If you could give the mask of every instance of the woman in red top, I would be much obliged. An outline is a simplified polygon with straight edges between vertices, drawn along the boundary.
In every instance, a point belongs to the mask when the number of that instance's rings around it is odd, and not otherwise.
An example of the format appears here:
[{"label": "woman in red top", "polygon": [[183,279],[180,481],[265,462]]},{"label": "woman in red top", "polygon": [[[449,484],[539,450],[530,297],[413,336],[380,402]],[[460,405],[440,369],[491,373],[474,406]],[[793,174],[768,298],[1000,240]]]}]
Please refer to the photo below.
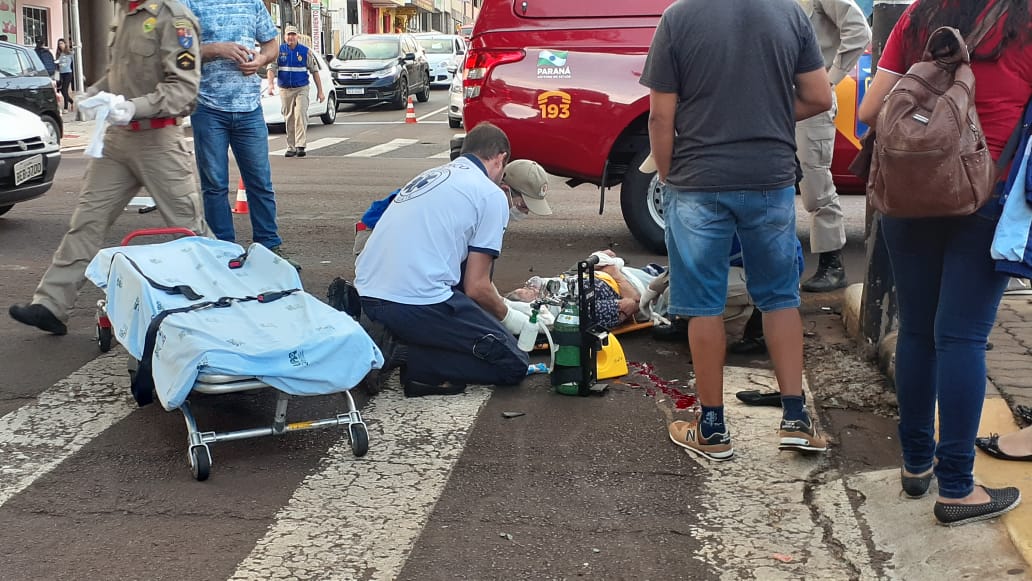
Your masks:
[{"label": "woman in red top", "polygon": [[[962,217],[911,219],[882,217],[881,221],[897,290],[900,326],[896,354],[896,375],[900,438],[903,455],[901,482],[905,494],[913,498],[926,495],[934,473],[940,487],[933,514],[941,524],[954,525],[990,518],[1015,508],[1021,500],[1017,488],[992,489],[973,485],[974,446],[986,387],[985,347],[1008,277],[995,272],[989,250],[1001,208],[994,198],[976,214]],[[991,4],[1006,1],[1008,10],[981,43],[972,49],[972,69],[976,79],[975,104],[992,156],[997,160],[1032,93],[1032,48],[1028,0],[916,0],[894,27],[884,48],[873,82],[860,107],[859,118],[873,127],[885,97],[910,66],[921,59],[929,33],[944,25],[957,28],[962,35],[969,35]],[[935,442],[934,417],[937,402],[939,411],[939,443]]]}]

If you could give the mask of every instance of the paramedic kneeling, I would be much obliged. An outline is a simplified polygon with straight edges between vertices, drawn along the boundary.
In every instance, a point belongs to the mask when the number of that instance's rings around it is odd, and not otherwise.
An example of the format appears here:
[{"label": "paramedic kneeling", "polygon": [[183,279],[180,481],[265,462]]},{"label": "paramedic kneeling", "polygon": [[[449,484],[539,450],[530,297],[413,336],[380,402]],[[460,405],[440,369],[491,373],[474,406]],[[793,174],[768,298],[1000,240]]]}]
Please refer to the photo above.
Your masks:
[{"label": "paramedic kneeling", "polygon": [[[377,380],[382,384],[395,366],[399,368],[406,397],[462,393],[467,383],[513,386],[527,375],[528,356],[518,348],[515,336],[529,317],[508,307],[491,281],[493,261],[499,256],[505,231],[511,217],[518,220],[530,212],[545,214],[551,213],[544,196],[546,174],[536,163],[521,160],[505,166],[511,150],[507,135],[495,126],[484,122],[467,133],[460,157],[445,165],[424,172],[403,187],[384,212],[356,262],[356,285],[366,317],[386,330],[371,333],[384,353],[386,363]],[[505,176],[508,193],[499,186]]]}]

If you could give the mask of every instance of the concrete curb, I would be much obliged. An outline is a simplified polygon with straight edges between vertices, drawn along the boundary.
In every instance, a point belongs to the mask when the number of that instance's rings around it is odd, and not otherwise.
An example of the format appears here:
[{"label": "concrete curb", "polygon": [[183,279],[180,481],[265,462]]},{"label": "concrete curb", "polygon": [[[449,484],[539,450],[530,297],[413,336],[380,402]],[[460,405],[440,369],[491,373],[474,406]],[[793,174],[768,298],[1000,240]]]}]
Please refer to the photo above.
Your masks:
[{"label": "concrete curb", "polygon": [[[861,342],[861,313],[864,284],[856,283],[846,288],[844,293],[842,309],[842,318],[847,335]],[[895,364],[896,332],[892,331],[881,340],[878,345],[873,346],[879,368],[894,385],[895,381]]]},{"label": "concrete curb", "polygon": [[[1019,463],[996,460],[977,452],[974,473],[976,482],[992,486],[1017,486],[1025,490],[1032,488],[1032,474]],[[1007,433],[1018,430],[1011,410],[994,385],[987,380],[987,392],[978,434]],[[1028,564],[1032,565],[1032,503],[1027,502],[1001,519],[1014,546]],[[860,325],[860,315],[862,302],[863,284],[854,284],[847,288],[843,299],[842,316],[847,334],[857,340],[861,340]],[[885,336],[876,347],[878,366],[895,385],[895,353],[897,334],[894,330]]]}]

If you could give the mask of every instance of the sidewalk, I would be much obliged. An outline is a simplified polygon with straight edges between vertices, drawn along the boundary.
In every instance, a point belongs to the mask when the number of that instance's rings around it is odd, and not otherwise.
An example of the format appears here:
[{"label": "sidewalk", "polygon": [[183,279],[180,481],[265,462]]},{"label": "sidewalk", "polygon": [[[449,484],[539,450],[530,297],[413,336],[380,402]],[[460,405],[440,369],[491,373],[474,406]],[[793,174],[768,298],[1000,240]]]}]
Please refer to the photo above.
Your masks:
[{"label": "sidewalk", "polygon": [[[1006,295],[1002,301],[990,340],[993,346],[987,353],[987,396],[984,404],[979,434],[1006,433],[1018,430],[1012,406],[1023,405],[1032,406],[1032,307],[1032,296]],[[1032,464],[997,460],[976,452],[975,480],[989,486],[1016,486],[1021,489],[1025,498],[1020,506],[991,525],[1006,531],[1015,551],[1022,556],[1027,565],[1032,565]],[[847,332],[858,336],[862,284],[854,284],[846,290],[842,313]],[[883,348],[879,354],[880,365],[892,374],[894,354],[891,350]],[[966,546],[979,546],[991,553],[1003,548],[973,543]],[[1032,578],[1032,568],[1026,568],[1027,578]]]},{"label": "sidewalk", "polygon": [[74,113],[65,112],[63,116],[63,136],[61,140],[61,147],[62,151],[67,150],[85,148],[88,143],[95,126],[95,121],[76,121]]}]

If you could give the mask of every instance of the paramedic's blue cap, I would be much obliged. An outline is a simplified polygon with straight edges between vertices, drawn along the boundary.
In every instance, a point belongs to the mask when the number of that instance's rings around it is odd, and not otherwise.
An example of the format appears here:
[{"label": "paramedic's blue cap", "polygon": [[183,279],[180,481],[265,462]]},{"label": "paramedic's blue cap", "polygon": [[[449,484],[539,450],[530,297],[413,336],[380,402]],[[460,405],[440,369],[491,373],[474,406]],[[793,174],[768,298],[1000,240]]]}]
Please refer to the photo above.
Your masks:
[{"label": "paramedic's blue cap", "polygon": [[552,210],[545,199],[547,186],[547,174],[538,163],[528,160],[515,160],[506,165],[503,181],[511,189],[522,195],[528,209],[536,215],[552,215]]},{"label": "paramedic's blue cap", "polygon": [[298,30],[296,26],[292,25],[287,25],[284,31],[284,35],[294,34],[298,34]]}]

